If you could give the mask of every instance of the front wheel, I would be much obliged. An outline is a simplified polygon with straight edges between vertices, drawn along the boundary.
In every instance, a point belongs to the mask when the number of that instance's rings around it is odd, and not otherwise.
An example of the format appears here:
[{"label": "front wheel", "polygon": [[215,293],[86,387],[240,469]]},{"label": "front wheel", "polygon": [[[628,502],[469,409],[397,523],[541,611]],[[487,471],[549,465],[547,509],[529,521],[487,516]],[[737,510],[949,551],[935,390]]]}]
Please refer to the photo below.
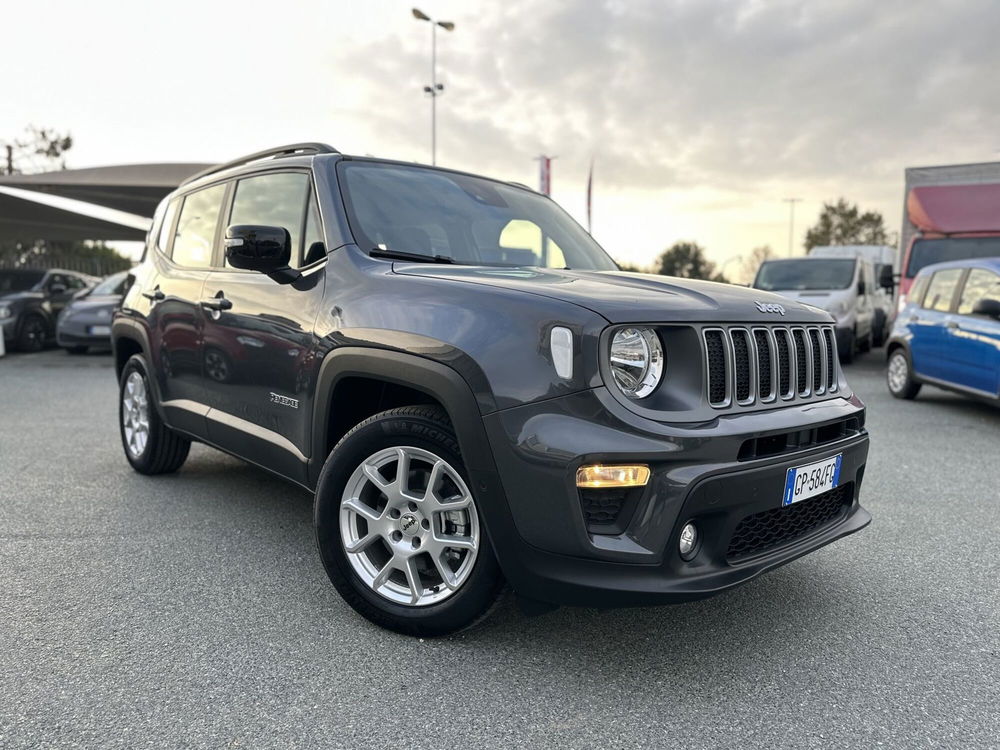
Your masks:
[{"label": "front wheel", "polygon": [[16,339],[16,348],[23,352],[38,352],[44,348],[48,334],[46,322],[41,316],[34,314],[28,314],[23,319],[19,327]]},{"label": "front wheel", "polygon": [[903,348],[898,348],[890,355],[887,368],[887,384],[891,394],[897,398],[911,400],[915,398],[921,389],[921,384],[913,379],[909,358]]},{"label": "front wheel", "polygon": [[347,603],[373,623],[407,635],[442,636],[468,628],[486,616],[498,600],[505,583],[484,528],[450,422],[440,409],[415,405],[383,412],[354,427],[337,445],[326,461],[316,490],[315,517],[318,545],[329,577]]},{"label": "front wheel", "polygon": [[145,363],[141,355],[132,355],[123,369],[120,380],[120,432],[127,460],[136,471],[149,475],[171,473],[179,469],[186,459],[190,448],[190,441],[170,429],[161,420],[154,404]]}]

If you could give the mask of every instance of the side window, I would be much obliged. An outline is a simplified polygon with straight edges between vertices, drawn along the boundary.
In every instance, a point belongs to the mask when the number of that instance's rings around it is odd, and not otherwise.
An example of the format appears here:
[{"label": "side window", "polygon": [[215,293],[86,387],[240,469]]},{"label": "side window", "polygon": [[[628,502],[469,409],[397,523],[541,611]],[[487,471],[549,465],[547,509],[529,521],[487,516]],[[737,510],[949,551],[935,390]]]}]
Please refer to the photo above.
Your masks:
[{"label": "side window", "polygon": [[326,254],[325,241],[319,212],[314,193],[310,191],[306,220],[305,238],[303,247],[304,252],[302,265],[308,265],[322,259]]},{"label": "side window", "polygon": [[909,294],[909,300],[918,305],[922,304],[923,297],[926,290],[927,284],[929,279],[929,275],[926,274],[917,276],[911,288]]},{"label": "side window", "polygon": [[962,292],[957,312],[964,315],[972,314],[972,310],[976,302],[987,297],[1000,300],[1000,276],[992,272],[982,269],[973,269],[968,276]]},{"label": "side window", "polygon": [[930,282],[922,304],[922,308],[945,312],[950,310],[952,300],[959,280],[964,269],[956,268],[936,272]]},{"label": "side window", "polygon": [[66,276],[67,285],[69,289],[73,290],[77,290],[82,289],[86,286],[85,282],[81,278],[74,276]]},{"label": "side window", "polygon": [[69,289],[67,278],[61,274],[51,274],[47,280],[45,285],[47,290],[52,290],[56,286],[62,286]]},{"label": "side window", "polygon": [[225,189],[225,184],[220,184],[186,195],[183,199],[171,256],[173,261],[183,266],[198,268],[207,268],[211,265],[214,246],[215,235]]},{"label": "side window", "polygon": [[298,267],[302,254],[302,240],[307,198],[310,190],[309,176],[304,173],[274,173],[242,179],[237,183],[228,225],[249,224],[283,227],[290,233],[292,248],[292,267]]},{"label": "side window", "polygon": [[157,249],[165,254],[168,254],[170,234],[181,198],[175,198],[167,205],[159,231],[156,240],[156,245]]}]

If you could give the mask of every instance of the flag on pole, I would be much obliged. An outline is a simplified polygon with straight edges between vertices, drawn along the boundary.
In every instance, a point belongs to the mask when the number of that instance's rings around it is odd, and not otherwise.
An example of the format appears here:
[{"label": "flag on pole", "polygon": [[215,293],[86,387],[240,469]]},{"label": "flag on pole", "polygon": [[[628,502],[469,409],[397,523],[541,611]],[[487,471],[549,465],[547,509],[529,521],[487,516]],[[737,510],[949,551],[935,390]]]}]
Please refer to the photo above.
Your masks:
[{"label": "flag on pole", "polygon": [[552,157],[541,155],[538,159],[540,163],[540,170],[539,191],[543,194],[547,196],[551,194],[551,163]]},{"label": "flag on pole", "polygon": [[586,208],[588,232],[592,234],[592,194],[593,172],[593,156],[590,163],[590,168],[588,176],[586,192]]}]

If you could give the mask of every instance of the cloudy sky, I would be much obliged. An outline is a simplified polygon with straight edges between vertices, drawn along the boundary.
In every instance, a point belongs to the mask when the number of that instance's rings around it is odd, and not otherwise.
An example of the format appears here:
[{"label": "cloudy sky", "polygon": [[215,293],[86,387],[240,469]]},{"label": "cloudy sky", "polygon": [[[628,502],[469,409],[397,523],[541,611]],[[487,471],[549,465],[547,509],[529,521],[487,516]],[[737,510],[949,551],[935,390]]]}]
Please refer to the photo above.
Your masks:
[{"label": "cloudy sky", "polygon": [[[1000,4],[994,0],[857,0],[793,2],[686,0],[419,0],[418,6],[436,18],[456,22],[456,31],[438,33],[439,77],[447,87],[439,103],[439,164],[537,185],[537,154],[555,154],[553,196],[578,219],[585,220],[584,187],[591,157],[595,163],[594,236],[619,260],[644,264],[676,239],[696,239],[720,262],[762,244],[788,251],[788,205],[782,198],[797,197],[795,246],[826,201],[842,195],[885,214],[890,229],[899,231],[904,166],[1000,160]],[[429,162],[429,104],[421,89],[429,80],[430,26],[411,17],[409,0],[172,1],[166,4],[93,0],[83,3],[13,0],[4,4],[0,82],[0,141],[18,136],[28,123],[72,131],[71,167],[151,161],[217,161],[276,144],[304,140],[324,140],[347,152]]]}]

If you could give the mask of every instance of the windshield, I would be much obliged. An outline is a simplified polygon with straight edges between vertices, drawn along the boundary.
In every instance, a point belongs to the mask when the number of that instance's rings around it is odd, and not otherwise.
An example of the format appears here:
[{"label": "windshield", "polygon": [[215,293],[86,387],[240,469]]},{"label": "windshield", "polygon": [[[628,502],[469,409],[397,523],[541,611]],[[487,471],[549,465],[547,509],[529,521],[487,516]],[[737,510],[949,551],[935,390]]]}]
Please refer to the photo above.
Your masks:
[{"label": "windshield", "polygon": [[912,278],[927,265],[954,260],[974,259],[990,257],[1000,257],[1000,237],[970,237],[966,238],[917,239],[912,246],[905,274],[906,278]]},{"label": "windshield", "polygon": [[22,271],[0,271],[0,294],[4,294],[27,291],[33,288],[45,275],[45,271]]},{"label": "windshield", "polygon": [[550,199],[525,189],[490,180],[427,168],[364,162],[340,162],[341,182],[352,230],[363,250],[382,250],[448,258],[459,264],[567,268],[591,270],[618,270],[616,265],[590,236]]},{"label": "windshield", "polygon": [[828,290],[845,289],[851,285],[854,277],[855,259],[811,259],[796,259],[764,262],[761,266],[754,283],[754,288],[771,291],[790,290],[798,291],[809,290]]},{"label": "windshield", "polygon": [[107,277],[95,286],[87,296],[118,295],[124,294],[124,285],[128,272],[123,272]]}]

